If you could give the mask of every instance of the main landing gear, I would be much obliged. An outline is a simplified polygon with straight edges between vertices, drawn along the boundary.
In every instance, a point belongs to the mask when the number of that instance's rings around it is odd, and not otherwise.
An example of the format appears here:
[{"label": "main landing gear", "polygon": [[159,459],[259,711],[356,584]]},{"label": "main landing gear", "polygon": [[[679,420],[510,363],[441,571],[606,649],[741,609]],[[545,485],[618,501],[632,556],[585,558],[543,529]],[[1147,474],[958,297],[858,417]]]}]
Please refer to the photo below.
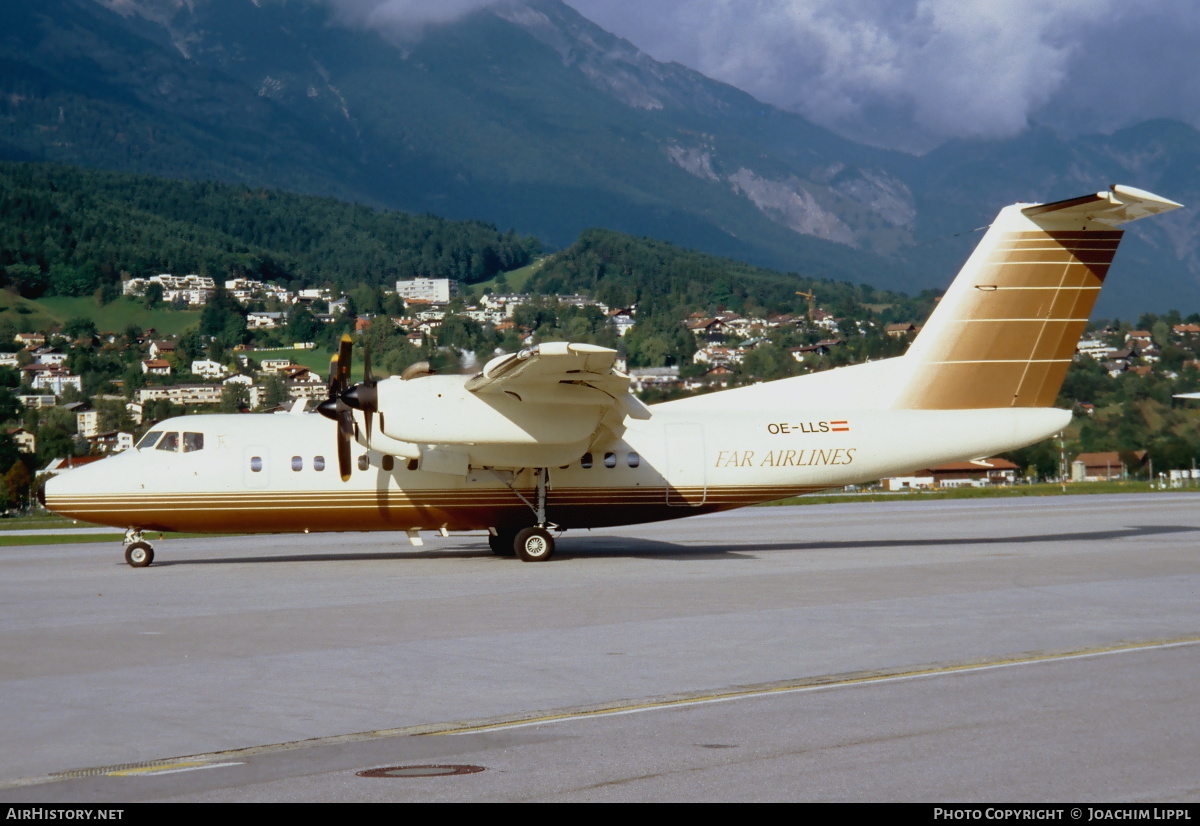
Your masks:
[{"label": "main landing gear", "polygon": [[532,526],[516,532],[498,528],[496,534],[488,537],[489,546],[495,555],[505,557],[517,557],[526,562],[548,561],[553,555],[555,547],[554,538],[546,527]]},{"label": "main landing gear", "polygon": [[555,541],[549,529],[559,527],[546,520],[546,492],[548,485],[548,469],[537,469],[537,506],[530,503],[517,489],[511,488],[534,513],[537,522],[532,526],[517,530],[510,528],[496,528],[494,533],[488,539],[490,548],[495,555],[508,557],[515,556],[526,562],[536,562],[547,561],[552,558],[555,548]]},{"label": "main landing gear", "polygon": [[126,531],[124,540],[125,548],[124,555],[126,563],[135,568],[148,567],[154,560],[154,551],[151,545],[143,540],[141,530],[131,528]]}]

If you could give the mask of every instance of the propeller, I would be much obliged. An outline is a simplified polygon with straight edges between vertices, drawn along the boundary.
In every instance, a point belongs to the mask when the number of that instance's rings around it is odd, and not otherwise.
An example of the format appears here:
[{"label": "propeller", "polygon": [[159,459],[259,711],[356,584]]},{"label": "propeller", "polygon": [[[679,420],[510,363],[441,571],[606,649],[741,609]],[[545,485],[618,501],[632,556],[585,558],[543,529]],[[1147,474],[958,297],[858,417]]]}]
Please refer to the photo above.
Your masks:
[{"label": "propeller", "polygon": [[343,399],[349,383],[352,352],[352,340],[348,334],[342,337],[338,353],[331,358],[328,398],[316,408],[320,414],[338,423],[338,436],[337,447],[339,471],[343,482],[348,481],[351,475],[351,441],[354,436],[354,425],[352,409]]},{"label": "propeller", "polygon": [[[379,412],[377,382],[372,374],[370,347],[364,349],[364,377],[362,382],[350,386],[350,372],[353,343],[349,334],[342,336],[338,353],[331,358],[328,398],[317,406],[317,411],[327,418],[337,422],[338,441],[337,445],[339,470],[343,481],[348,481],[351,475],[351,443],[355,438],[354,410],[364,413],[367,441],[371,438],[374,414]],[[409,367],[402,376],[405,380],[432,374],[428,362],[421,362]]]}]

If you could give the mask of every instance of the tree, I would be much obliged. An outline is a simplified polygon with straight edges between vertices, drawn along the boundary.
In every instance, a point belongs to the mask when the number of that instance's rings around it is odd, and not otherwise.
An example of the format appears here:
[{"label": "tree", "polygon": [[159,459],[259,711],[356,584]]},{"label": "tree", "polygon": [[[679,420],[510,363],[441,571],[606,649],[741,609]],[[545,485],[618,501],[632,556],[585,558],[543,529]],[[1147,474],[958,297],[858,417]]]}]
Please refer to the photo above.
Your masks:
[{"label": "tree", "polygon": [[73,342],[82,338],[93,339],[98,335],[96,324],[92,319],[80,317],[76,317],[66,322],[61,329],[61,335],[68,340]]},{"label": "tree", "polygon": [[147,285],[143,299],[143,305],[148,309],[155,309],[161,306],[163,302],[163,290],[161,284],[154,281]]},{"label": "tree", "polygon": [[230,382],[225,384],[218,407],[218,413],[237,413],[244,409],[249,407],[249,394],[247,386],[239,382]]},{"label": "tree", "polygon": [[10,503],[9,507],[25,508],[28,504],[30,488],[32,477],[27,466],[22,460],[18,459],[11,466],[3,478],[3,487]]}]

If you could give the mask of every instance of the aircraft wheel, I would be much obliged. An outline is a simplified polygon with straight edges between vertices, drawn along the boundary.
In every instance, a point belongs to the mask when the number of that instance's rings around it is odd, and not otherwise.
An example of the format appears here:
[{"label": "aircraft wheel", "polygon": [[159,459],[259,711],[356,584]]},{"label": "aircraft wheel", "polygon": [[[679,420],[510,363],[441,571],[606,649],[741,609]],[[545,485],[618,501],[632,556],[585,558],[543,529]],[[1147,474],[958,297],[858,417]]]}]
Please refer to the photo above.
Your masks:
[{"label": "aircraft wheel", "polygon": [[488,540],[489,546],[491,550],[495,555],[503,557],[512,557],[516,555],[515,544],[515,534],[507,531],[500,531],[495,535],[489,535]]},{"label": "aircraft wheel", "polygon": [[148,566],[153,562],[154,556],[153,548],[148,544],[144,542],[136,542],[127,546],[124,554],[126,562],[132,567],[139,568]]},{"label": "aircraft wheel", "polygon": [[523,561],[530,562],[548,561],[553,555],[555,543],[550,533],[544,529],[536,527],[530,527],[520,531],[517,535],[514,543],[517,556]]}]

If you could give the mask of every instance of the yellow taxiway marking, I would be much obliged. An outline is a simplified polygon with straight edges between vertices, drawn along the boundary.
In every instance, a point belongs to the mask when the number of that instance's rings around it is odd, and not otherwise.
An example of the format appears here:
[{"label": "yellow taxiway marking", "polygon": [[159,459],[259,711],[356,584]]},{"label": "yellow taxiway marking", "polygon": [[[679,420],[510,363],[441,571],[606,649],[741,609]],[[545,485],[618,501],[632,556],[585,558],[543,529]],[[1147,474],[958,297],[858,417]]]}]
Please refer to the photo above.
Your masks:
[{"label": "yellow taxiway marking", "polygon": [[759,697],[977,672],[993,669],[1195,645],[1200,644],[1200,635],[1170,639],[1052,652],[1030,653],[1001,658],[872,671],[837,674],[745,686],[725,691],[697,692],[635,702],[626,701],[556,710],[536,715],[496,717],[481,720],[434,723],[332,736],[171,758],[178,761],[147,766],[107,766],[11,780],[0,780],[0,789],[43,784],[90,776],[145,776],[237,765],[252,756],[290,751],[326,745],[345,744],[406,736],[459,735],[540,725],[557,722],[637,713]]},{"label": "yellow taxiway marking", "polygon": [[105,776],[152,776],[238,765],[242,765],[241,762],[212,763],[201,761],[200,762],[178,763],[145,767],[108,772]]},{"label": "yellow taxiway marking", "polygon": [[781,694],[806,692],[859,685],[900,681],[935,676],[974,672],[1039,663],[1070,660],[1122,653],[1200,644],[1200,637],[1143,643],[1125,644],[1066,652],[1039,654],[963,664],[957,664],[886,673],[810,678],[779,685],[757,687],[690,697],[585,710],[572,711],[504,722],[496,722],[431,732],[430,735],[458,735],[533,726],[556,722],[631,714],[649,711],[723,702]]}]

